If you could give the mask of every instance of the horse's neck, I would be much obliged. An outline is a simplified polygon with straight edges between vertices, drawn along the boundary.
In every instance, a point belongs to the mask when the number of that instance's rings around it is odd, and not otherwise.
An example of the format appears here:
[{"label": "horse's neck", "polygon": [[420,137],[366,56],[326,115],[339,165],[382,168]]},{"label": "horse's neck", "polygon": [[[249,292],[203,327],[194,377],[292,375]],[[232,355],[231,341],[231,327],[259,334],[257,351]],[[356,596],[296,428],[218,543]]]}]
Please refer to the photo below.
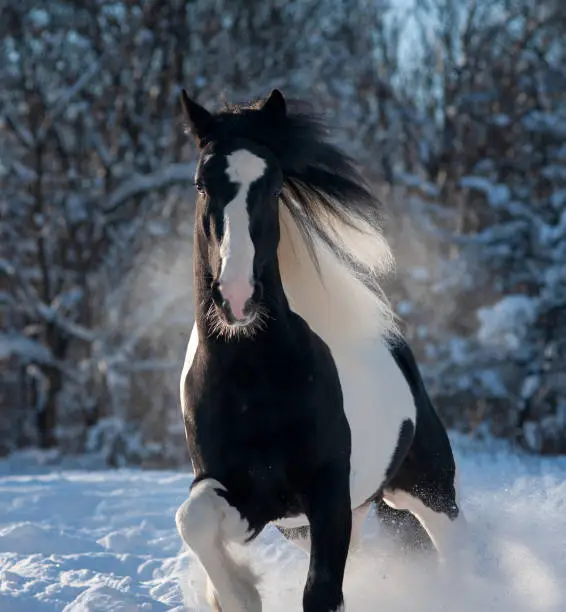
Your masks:
[{"label": "horse's neck", "polygon": [[263,285],[263,290],[262,305],[271,316],[271,318],[285,317],[290,312],[289,305],[283,286],[278,261],[276,260],[267,265],[260,279]]},{"label": "horse's neck", "polygon": [[194,312],[195,322],[199,333],[199,337],[204,339],[209,336],[209,324],[207,315],[212,305],[212,293],[210,285],[208,281],[209,273],[207,260],[202,252],[201,243],[201,238],[195,230],[194,238],[193,261],[193,288]]}]

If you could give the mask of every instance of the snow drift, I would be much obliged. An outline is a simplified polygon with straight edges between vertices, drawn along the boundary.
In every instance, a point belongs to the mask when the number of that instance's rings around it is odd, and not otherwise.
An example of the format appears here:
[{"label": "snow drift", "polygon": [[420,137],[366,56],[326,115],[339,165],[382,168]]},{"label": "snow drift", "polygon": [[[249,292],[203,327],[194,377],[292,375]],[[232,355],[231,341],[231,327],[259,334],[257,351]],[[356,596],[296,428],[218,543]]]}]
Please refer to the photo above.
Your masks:
[{"label": "snow drift", "polygon": [[[188,551],[183,550],[174,526],[174,512],[187,494],[191,476],[177,472],[158,472],[70,469],[64,465],[41,465],[34,459],[43,455],[20,454],[0,463],[0,611],[5,612],[123,612],[168,610],[198,612],[206,610],[202,596],[204,583],[203,571]],[[349,561],[345,585],[346,603],[348,611],[475,612],[563,612],[566,608],[566,460],[537,458],[512,453],[507,447],[481,447],[458,438],[455,446],[461,467],[464,505],[481,561],[474,565],[464,559],[462,566],[452,564],[443,570],[428,559],[401,556],[380,530],[373,516],[367,517],[363,547]],[[303,552],[285,541],[274,528],[268,528],[246,552],[254,558],[254,567],[263,577],[261,586],[265,611],[284,612],[301,609],[301,596],[309,560]]]}]

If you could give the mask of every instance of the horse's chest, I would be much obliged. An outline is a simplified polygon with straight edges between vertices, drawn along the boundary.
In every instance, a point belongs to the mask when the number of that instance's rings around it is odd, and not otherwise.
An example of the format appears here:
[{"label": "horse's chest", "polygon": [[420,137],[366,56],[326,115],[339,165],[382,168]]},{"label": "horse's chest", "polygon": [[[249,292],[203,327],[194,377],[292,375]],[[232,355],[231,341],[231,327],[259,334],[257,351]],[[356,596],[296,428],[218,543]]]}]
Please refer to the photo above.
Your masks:
[{"label": "horse's chest", "polygon": [[318,442],[313,433],[312,422],[292,404],[289,393],[281,390],[277,398],[270,397],[271,404],[266,404],[268,398],[256,388],[253,393],[224,393],[219,389],[205,402],[193,407],[193,425],[190,437],[191,454],[196,476],[206,475],[216,478],[231,492],[232,498],[251,525],[260,526],[280,516],[296,515],[302,511],[302,503],[298,493],[308,487],[309,476],[316,471],[316,458],[320,455]]},{"label": "horse's chest", "polygon": [[218,478],[220,471],[226,478],[234,473],[242,475],[258,474],[270,475],[273,480],[289,478],[299,471],[300,463],[305,468],[307,459],[317,455],[321,436],[315,432],[321,429],[317,424],[317,404],[336,412],[336,407],[324,402],[324,384],[307,368],[293,367],[288,363],[278,374],[243,362],[220,373],[213,367],[207,372],[207,366],[199,369],[198,377],[191,375],[191,366],[185,367],[185,379],[182,390],[184,415],[195,471],[214,471]]},{"label": "horse's chest", "polygon": [[[231,395],[212,400],[201,412],[209,411],[214,404],[213,412],[217,415],[212,423],[206,416],[202,419],[207,421],[209,429],[209,435],[215,437],[218,441],[217,445],[224,453],[231,452],[235,453],[245,461],[248,455],[256,455],[267,458],[272,456],[289,454],[285,451],[292,448],[289,433],[296,427],[301,427],[301,419],[291,411],[286,412],[268,398],[256,397],[251,397],[245,394],[238,397]],[[280,400],[277,404],[283,404]]]}]

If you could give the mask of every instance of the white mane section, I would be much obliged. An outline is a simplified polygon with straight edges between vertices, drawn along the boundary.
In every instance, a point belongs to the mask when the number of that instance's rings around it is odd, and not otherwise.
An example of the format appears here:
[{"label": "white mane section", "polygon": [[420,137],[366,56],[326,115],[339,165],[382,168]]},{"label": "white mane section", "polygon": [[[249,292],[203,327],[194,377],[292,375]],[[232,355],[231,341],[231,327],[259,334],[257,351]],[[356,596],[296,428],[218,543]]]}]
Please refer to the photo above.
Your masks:
[{"label": "white mane section", "polygon": [[[339,374],[344,400],[344,411],[350,427],[352,443],[351,453],[350,490],[352,509],[366,503],[384,481],[399,437],[400,425],[408,418],[414,423],[416,418],[415,406],[409,386],[384,341],[397,332],[394,313],[385,297],[372,292],[322,240],[317,239],[314,246],[318,257],[319,271],[314,263],[301,233],[288,210],[280,206],[281,236],[278,254],[282,280],[290,305],[329,346]],[[325,229],[361,270],[359,276],[375,282],[377,275],[390,269],[393,263],[391,251],[382,233],[359,222],[355,224],[361,230],[330,222]],[[307,525],[306,516],[277,521],[284,526]]]},{"label": "white mane section", "polygon": [[[396,332],[395,315],[385,296],[379,296],[372,292],[322,240],[314,239],[320,270],[315,266],[301,233],[287,208],[281,204],[280,209],[281,238],[278,253],[279,263],[284,288],[292,310],[305,319],[311,328],[327,342],[334,354],[353,349],[372,339],[378,340],[390,336]],[[365,275],[373,279],[393,268],[394,260],[389,246],[383,235],[361,220],[352,220],[354,227],[349,227],[329,218],[327,228],[330,235],[360,267]]]}]

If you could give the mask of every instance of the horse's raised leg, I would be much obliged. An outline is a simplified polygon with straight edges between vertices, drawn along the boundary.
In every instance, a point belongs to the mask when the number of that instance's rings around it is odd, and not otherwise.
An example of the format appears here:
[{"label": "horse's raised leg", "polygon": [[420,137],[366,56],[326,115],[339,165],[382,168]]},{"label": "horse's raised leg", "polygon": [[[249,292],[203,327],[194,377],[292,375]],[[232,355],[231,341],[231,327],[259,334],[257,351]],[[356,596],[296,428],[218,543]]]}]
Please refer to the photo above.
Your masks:
[{"label": "horse's raised leg", "polygon": [[248,525],[234,506],[230,505],[224,496],[228,491],[218,480],[206,479],[195,483],[188,498],[179,508],[176,514],[176,525],[182,539],[197,557],[207,573],[207,598],[213,610],[220,612],[261,612],[262,608],[261,598],[255,586],[256,580],[250,568],[235,561],[226,548],[229,542],[243,543],[250,534]]},{"label": "horse's raised leg", "polygon": [[435,548],[428,534],[418,519],[410,512],[406,510],[398,510],[391,507],[383,500],[376,501],[376,515],[382,528],[395,540],[402,552],[411,553],[433,553]]},{"label": "horse's raised leg", "polygon": [[349,474],[348,466],[327,466],[321,470],[306,497],[306,512],[310,525],[311,549],[309,570],[303,598],[303,612],[334,612],[344,610],[342,587],[351,534],[352,514],[350,503]]},{"label": "horse's raised leg", "polygon": [[459,495],[456,468],[451,454],[440,461],[438,455],[429,456],[419,453],[417,448],[410,452],[399,471],[388,484],[383,493],[383,500],[393,509],[410,511],[419,521],[430,537],[441,558],[447,559],[460,553],[462,545],[467,543],[467,525],[459,504]]}]

